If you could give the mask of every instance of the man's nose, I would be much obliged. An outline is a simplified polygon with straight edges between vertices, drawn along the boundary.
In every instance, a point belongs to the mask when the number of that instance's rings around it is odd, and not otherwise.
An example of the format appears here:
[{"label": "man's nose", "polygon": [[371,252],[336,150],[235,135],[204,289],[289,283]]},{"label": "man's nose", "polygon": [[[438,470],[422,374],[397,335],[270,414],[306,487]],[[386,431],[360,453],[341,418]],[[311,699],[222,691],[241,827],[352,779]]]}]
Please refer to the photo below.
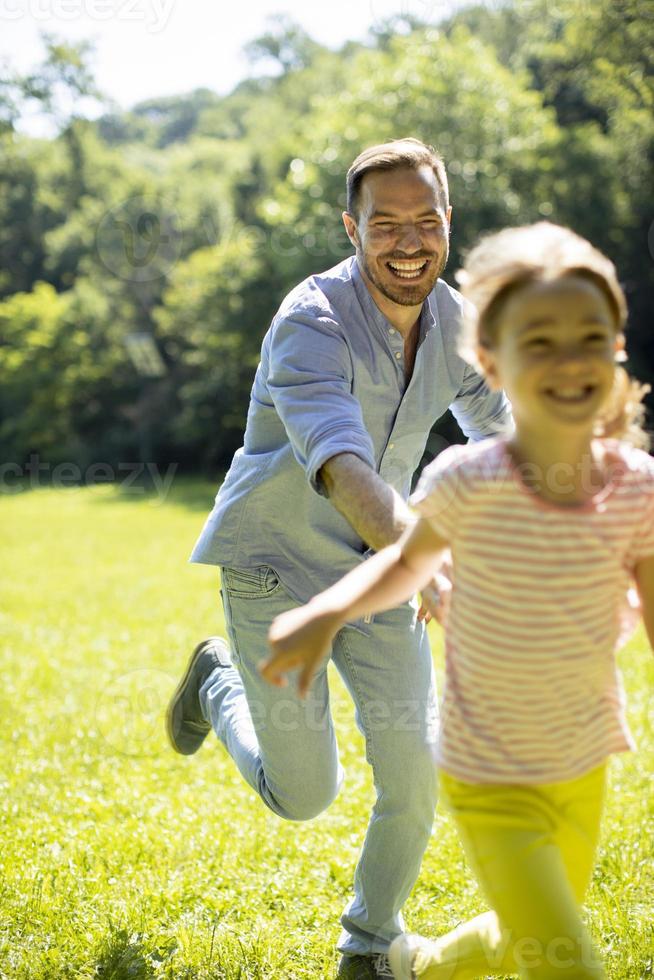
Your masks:
[{"label": "man's nose", "polygon": [[403,251],[408,253],[417,252],[422,249],[422,241],[420,233],[416,225],[402,225],[398,244],[399,248]]}]

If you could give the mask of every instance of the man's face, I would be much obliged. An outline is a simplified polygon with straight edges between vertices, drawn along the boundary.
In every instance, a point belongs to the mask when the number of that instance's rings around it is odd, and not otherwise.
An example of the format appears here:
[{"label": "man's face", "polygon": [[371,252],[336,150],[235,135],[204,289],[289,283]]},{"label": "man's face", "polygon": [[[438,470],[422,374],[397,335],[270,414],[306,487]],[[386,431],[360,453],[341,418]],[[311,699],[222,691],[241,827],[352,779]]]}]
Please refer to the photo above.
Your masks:
[{"label": "man's face", "polygon": [[425,165],[416,170],[404,168],[387,171],[374,171],[366,175],[361,183],[357,218],[346,213],[343,217],[348,235],[356,249],[358,260],[372,287],[388,300],[402,306],[420,306],[429,295],[447,262],[451,208],[445,206],[443,193],[431,168]]}]

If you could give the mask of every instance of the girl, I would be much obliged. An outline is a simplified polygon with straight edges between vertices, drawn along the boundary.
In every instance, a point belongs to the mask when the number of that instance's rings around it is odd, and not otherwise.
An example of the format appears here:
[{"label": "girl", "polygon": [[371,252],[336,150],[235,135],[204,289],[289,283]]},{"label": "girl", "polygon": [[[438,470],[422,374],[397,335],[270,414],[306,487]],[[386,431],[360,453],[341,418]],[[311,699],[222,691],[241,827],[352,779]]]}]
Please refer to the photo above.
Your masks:
[{"label": "girl", "polygon": [[513,972],[531,980],[605,977],[580,915],[580,905],[591,874],[602,805],[607,756],[632,746],[614,654],[628,623],[628,587],[635,576],[648,637],[654,641],[654,460],[628,442],[643,438],[637,424],[641,391],[614,362],[622,355],[625,302],[611,262],[571,231],[544,222],[533,226],[506,230],[483,241],[470,255],[460,279],[470,304],[469,344],[491,387],[505,389],[513,405],[515,433],[507,437],[445,451],[427,468],[411,501],[420,518],[398,543],[381,551],[306,605],[276,618],[269,633],[273,653],[261,670],[272,683],[285,684],[284,673],[299,666],[299,692],[305,694],[318,661],[329,653],[331,640],[345,622],[403,603],[429,581],[443,548],[452,550],[453,587],[446,639],[446,674],[438,755],[442,795],[453,816],[468,859],[492,909],[435,941],[404,935],[393,942],[389,958],[397,980],[450,980]]}]

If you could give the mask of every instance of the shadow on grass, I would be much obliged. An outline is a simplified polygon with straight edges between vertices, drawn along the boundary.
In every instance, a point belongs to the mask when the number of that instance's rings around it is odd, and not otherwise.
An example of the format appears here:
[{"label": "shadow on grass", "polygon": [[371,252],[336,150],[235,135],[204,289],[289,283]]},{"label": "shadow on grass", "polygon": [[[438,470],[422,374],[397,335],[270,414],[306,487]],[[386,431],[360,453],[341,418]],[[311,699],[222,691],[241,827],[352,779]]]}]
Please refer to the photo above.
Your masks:
[{"label": "shadow on grass", "polygon": [[174,478],[168,486],[156,486],[149,477],[128,485],[119,482],[104,485],[114,491],[96,495],[93,502],[102,505],[130,504],[143,503],[152,506],[175,506],[207,514],[211,511],[216,493],[223,479],[222,475],[213,479],[183,475]]},{"label": "shadow on grass", "polygon": [[144,503],[154,506],[166,504],[207,513],[212,509],[216,493],[224,478],[224,474],[219,474],[215,478],[190,475],[157,475],[154,479],[150,473],[145,472],[141,475],[132,474],[122,480],[67,483],[58,485],[44,481],[30,485],[9,484],[0,487],[0,502],[45,491],[58,490],[64,495],[73,495],[84,490],[86,502],[90,499],[95,504],[106,505]]}]

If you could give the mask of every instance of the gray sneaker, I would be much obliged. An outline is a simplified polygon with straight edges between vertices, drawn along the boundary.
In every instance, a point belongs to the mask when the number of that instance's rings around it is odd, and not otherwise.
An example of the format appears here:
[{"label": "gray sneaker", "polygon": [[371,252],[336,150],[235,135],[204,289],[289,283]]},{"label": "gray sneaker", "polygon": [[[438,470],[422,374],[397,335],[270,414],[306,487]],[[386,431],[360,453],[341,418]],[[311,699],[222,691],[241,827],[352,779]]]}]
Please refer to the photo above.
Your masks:
[{"label": "gray sneaker", "polygon": [[202,714],[199,698],[199,691],[202,684],[217,667],[230,667],[232,662],[229,649],[225,640],[219,637],[209,637],[201,642],[192,653],[185,671],[169,703],[166,715],[166,727],[168,738],[173,749],[180,754],[187,755],[195,753],[200,747],[209,732],[211,727]]},{"label": "gray sneaker", "polygon": [[392,980],[393,976],[389,962],[389,957],[385,954],[376,953],[366,955],[360,954],[350,955],[344,954],[341,959],[337,976],[339,980]]}]

